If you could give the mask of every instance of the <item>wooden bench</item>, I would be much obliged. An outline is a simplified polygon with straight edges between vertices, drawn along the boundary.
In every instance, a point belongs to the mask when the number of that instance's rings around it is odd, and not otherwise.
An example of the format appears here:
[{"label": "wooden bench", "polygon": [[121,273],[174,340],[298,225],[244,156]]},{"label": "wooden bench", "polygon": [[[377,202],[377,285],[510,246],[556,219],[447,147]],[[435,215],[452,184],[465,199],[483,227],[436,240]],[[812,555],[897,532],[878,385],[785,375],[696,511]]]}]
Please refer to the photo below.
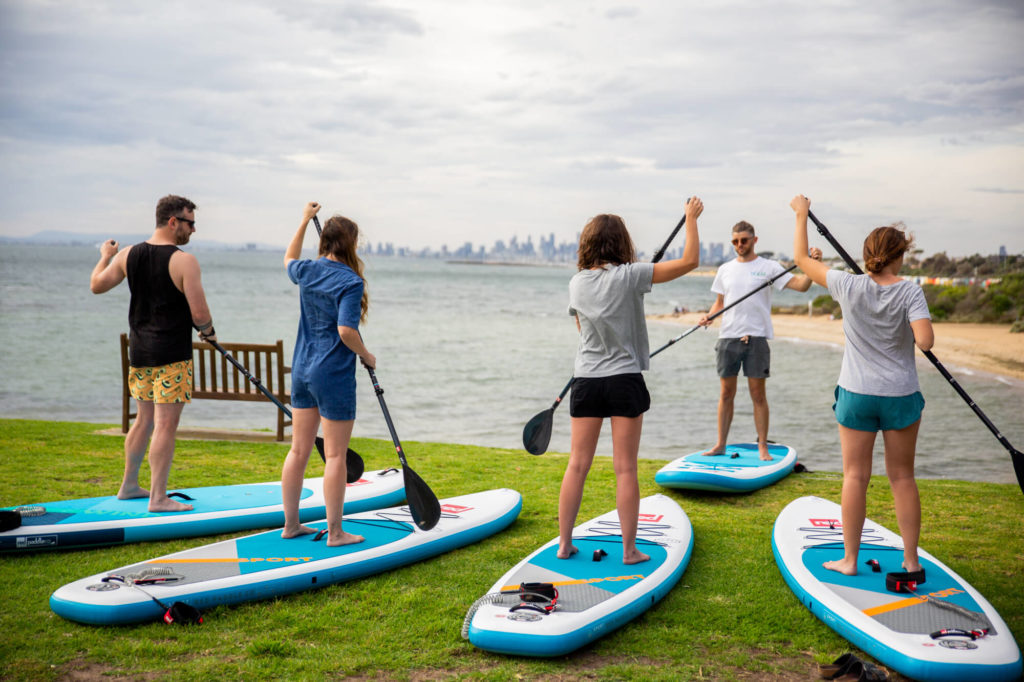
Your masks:
[{"label": "wooden bench", "polygon": [[[272,402],[220,353],[210,344],[196,341],[192,343],[194,380],[192,399],[201,399]],[[291,372],[291,368],[284,364],[283,340],[277,340],[275,344],[220,343],[230,354],[284,404],[290,404],[290,393],[285,386],[285,375]],[[122,333],[120,337],[120,345],[122,372],[122,432],[128,433],[131,419],[137,417],[137,412],[131,412],[131,399],[128,386],[129,358],[128,351],[128,334]],[[293,424],[278,407],[274,406],[277,417],[276,441],[284,441],[284,428]]]}]

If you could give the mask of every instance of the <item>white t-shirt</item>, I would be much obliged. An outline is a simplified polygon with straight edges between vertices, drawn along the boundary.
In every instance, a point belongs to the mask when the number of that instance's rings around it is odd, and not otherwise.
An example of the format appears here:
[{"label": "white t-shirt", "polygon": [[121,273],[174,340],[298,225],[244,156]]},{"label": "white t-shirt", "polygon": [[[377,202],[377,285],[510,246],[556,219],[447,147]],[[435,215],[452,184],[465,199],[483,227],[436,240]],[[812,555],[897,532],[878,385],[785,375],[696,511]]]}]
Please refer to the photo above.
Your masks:
[{"label": "white t-shirt", "polygon": [[[723,295],[724,305],[729,305],[786,270],[778,262],[759,257],[746,263],[734,259],[721,265],[718,269],[711,288],[714,293]],[[720,338],[739,338],[746,336],[773,338],[773,328],[771,320],[771,287],[765,287],[735,307],[728,310],[721,316],[722,322],[719,334]],[[773,286],[781,292],[792,277],[792,273],[785,273],[774,282]]]},{"label": "white t-shirt", "polygon": [[649,368],[650,351],[642,297],[652,289],[654,265],[650,263],[631,263],[620,265],[608,265],[600,269],[578,271],[569,284],[569,314],[578,317],[581,333],[574,369],[574,377],[604,377],[622,374],[638,373]]},{"label": "white t-shirt", "polygon": [[913,331],[909,323],[922,319],[931,319],[924,293],[920,286],[905,280],[889,285],[879,285],[866,275],[856,275],[831,269],[827,274],[828,291],[840,305],[843,313],[843,327],[846,341],[838,385],[849,391],[867,395],[896,397],[910,395],[920,390],[916,370]]}]

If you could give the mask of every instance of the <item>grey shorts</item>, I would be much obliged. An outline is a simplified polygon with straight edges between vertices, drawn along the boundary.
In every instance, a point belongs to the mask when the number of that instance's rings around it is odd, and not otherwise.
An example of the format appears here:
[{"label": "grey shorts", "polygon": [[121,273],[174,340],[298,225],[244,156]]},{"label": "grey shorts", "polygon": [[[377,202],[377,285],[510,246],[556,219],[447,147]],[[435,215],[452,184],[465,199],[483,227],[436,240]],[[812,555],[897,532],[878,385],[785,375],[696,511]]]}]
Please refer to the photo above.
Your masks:
[{"label": "grey shorts", "polygon": [[722,378],[737,377],[742,366],[745,377],[752,378],[767,378],[770,374],[770,348],[766,337],[756,337],[750,336],[745,343],[741,338],[719,338],[715,347],[717,355],[717,373]]}]

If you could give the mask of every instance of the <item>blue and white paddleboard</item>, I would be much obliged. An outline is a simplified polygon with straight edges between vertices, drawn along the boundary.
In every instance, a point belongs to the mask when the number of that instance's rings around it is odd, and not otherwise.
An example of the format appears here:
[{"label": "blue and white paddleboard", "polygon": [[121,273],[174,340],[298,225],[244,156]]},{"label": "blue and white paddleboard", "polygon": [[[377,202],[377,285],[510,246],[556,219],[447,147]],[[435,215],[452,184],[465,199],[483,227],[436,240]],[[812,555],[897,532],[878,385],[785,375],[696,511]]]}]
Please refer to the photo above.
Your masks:
[{"label": "blue and white paddleboard", "polygon": [[[822,568],[823,562],[840,559],[844,555],[840,505],[809,495],[795,500],[785,507],[775,522],[772,538],[773,551],[782,575],[795,594],[815,615],[847,640],[885,665],[906,676],[920,680],[981,681],[1018,679],[1022,672],[1022,655],[1008,627],[990,603],[961,577],[930,554],[918,549],[926,580],[912,593],[895,593],[886,589],[886,573],[902,571],[902,541],[900,536],[867,519],[860,544],[858,574],[850,577]],[[878,573],[865,563],[873,559],[881,565]]]},{"label": "blue and white paddleboard", "polygon": [[[441,500],[441,518],[433,530],[421,531],[413,522],[407,506],[344,515],[344,530],[365,537],[361,543],[336,547],[326,546],[326,536],[307,535],[283,540],[279,529],[190,549],[85,578],[59,588],[49,599],[52,610],[64,618],[89,624],[116,625],[157,620],[166,612],[154,599],[166,605],[179,601],[198,609],[279,596],[379,573],[477,542],[507,527],[517,518],[523,504],[520,494],[514,490],[498,489]],[[306,524],[317,529],[326,529],[326,521]]]},{"label": "blue and white paddleboard", "polygon": [[796,451],[787,445],[769,444],[770,461],[760,459],[757,443],[727,444],[725,455],[705,456],[698,452],[683,456],[668,463],[657,472],[655,478],[656,483],[665,487],[737,493],[753,491],[770,485],[782,479],[792,471],[797,461]]},{"label": "blue and white paddleboard", "polygon": [[[234,532],[284,525],[280,480],[273,482],[177,489],[190,499],[182,499],[194,507],[189,512],[148,512],[148,498],[120,500],[112,496],[25,505],[7,510],[21,509],[20,526],[0,533],[0,551],[8,552],[60,548],[78,548]],[[395,505],[404,500],[404,483],[400,469],[367,472],[357,481],[346,486],[345,512],[355,512]],[[322,478],[305,479],[300,505],[300,517],[303,522],[324,518],[326,514]]]},{"label": "blue and white paddleboard", "polygon": [[[567,654],[614,630],[641,614],[666,595],[679,580],[689,561],[693,546],[691,522],[678,504],[663,494],[641,499],[637,541],[638,549],[651,556],[650,561],[629,565],[623,564],[621,535],[617,512],[612,511],[579,526],[573,530],[573,543],[580,551],[568,559],[557,559],[558,539],[554,539],[527,557],[498,580],[487,594],[474,604],[465,618],[463,636],[479,648],[500,653],[530,656],[549,657]],[[530,596],[524,602],[519,595],[521,583],[548,583],[558,591],[553,609],[550,602]]]}]

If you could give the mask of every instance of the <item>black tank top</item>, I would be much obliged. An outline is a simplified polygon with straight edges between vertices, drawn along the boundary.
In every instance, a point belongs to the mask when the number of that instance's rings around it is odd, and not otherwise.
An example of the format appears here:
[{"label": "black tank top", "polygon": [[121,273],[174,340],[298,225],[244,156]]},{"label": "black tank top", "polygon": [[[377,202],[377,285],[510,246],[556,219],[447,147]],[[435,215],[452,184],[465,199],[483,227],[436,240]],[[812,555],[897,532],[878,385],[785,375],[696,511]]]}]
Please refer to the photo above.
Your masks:
[{"label": "black tank top", "polygon": [[169,273],[169,260],[180,249],[173,245],[155,245],[143,242],[132,246],[127,257],[126,267],[127,279],[131,293],[129,312],[130,337],[129,342],[129,360],[132,367],[154,367],[192,359],[192,316],[186,297],[174,284]]}]

